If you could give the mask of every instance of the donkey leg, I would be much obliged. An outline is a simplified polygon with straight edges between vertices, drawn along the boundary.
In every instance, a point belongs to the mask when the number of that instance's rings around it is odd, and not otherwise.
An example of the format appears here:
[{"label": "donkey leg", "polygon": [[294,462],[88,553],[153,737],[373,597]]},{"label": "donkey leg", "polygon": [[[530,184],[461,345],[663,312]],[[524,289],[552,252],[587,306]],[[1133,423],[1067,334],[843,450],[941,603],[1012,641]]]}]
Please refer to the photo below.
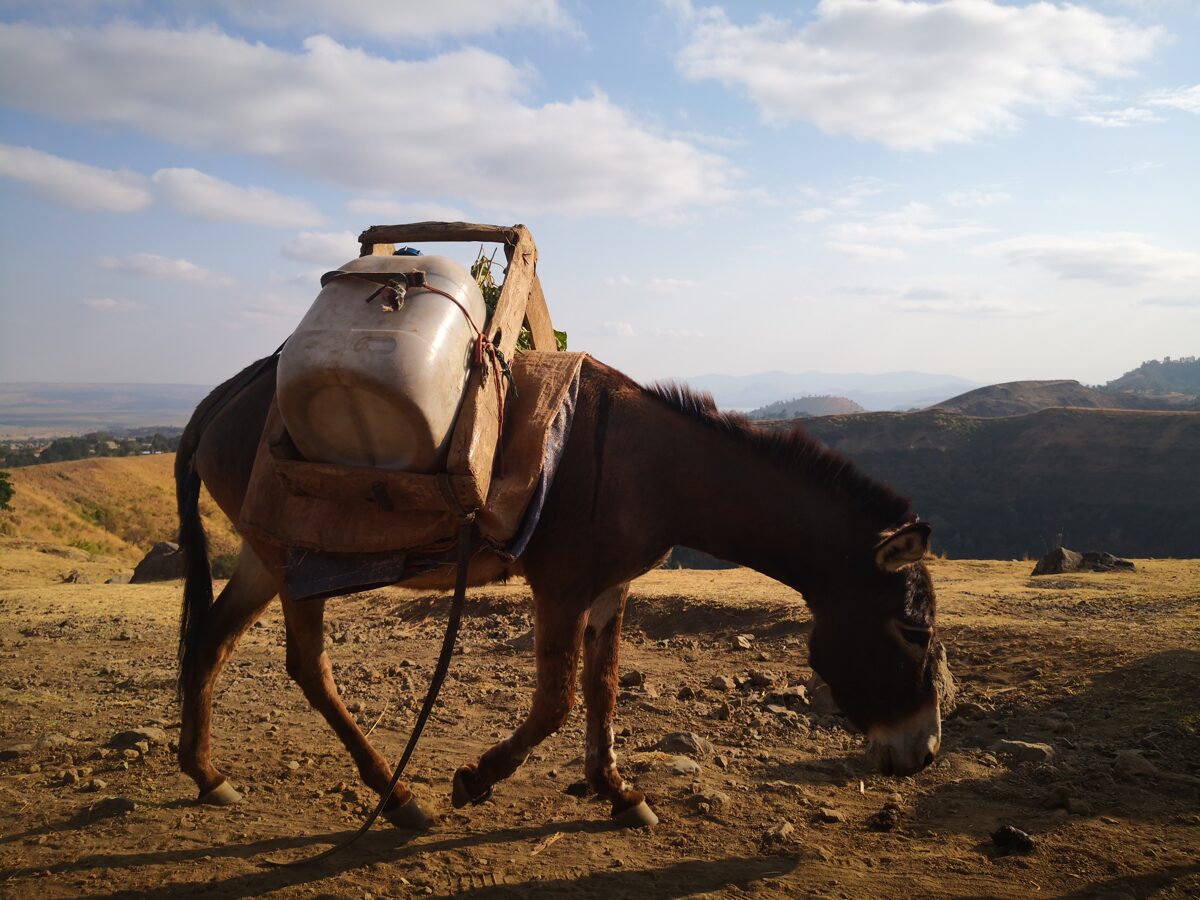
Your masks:
[{"label": "donkey leg", "polygon": [[584,637],[583,689],[587,711],[585,772],[588,783],[598,794],[612,802],[612,818],[624,827],[639,827],[657,824],[658,820],[646,802],[643,794],[629,786],[619,773],[613,748],[614,738],[612,725],[618,686],[618,651],[622,619],[629,588],[628,582],[601,593],[591,605]]},{"label": "donkey leg", "polygon": [[[328,655],[324,651],[323,618],[324,600],[291,601],[285,594],[283,605],[287,629],[286,665],[288,673],[296,681],[312,707],[322,714],[353,758],[363,782],[381,796],[387,789],[392,777],[392,770],[387,761],[374,749],[344,705],[336,688]],[[381,814],[393,824],[402,828],[425,829],[432,823],[432,819],[419,805],[405,783],[399,781]]]},{"label": "donkey leg", "polygon": [[494,784],[510,776],[526,758],[530,751],[565,722],[575,702],[575,685],[584,617],[582,609],[564,609],[562,605],[554,605],[536,597],[535,629],[537,682],[531,710],[526,718],[510,736],[485,752],[476,764],[466,764],[458,769],[453,780],[452,802],[455,807],[481,802],[489,797]]},{"label": "donkey leg", "polygon": [[267,569],[248,545],[243,545],[234,573],[205,617],[202,641],[197,649],[195,665],[182,686],[181,729],[178,756],[181,768],[198,785],[200,802],[216,805],[227,805],[239,801],[240,795],[211,762],[211,727],[212,699],[215,681],[241,635],[257,620],[278,590],[278,586]]}]

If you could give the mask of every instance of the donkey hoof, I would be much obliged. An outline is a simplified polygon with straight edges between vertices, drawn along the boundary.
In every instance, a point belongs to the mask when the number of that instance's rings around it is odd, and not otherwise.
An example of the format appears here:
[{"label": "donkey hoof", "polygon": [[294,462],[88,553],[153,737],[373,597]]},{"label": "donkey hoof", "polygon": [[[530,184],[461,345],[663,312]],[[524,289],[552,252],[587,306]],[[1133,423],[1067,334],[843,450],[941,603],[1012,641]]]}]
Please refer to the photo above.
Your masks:
[{"label": "donkey hoof", "polygon": [[468,780],[473,770],[463,767],[455,773],[452,789],[452,805],[456,808],[461,808],[470,804],[476,805],[489,799],[493,792],[490,786],[480,793],[476,793],[474,788],[470,786]]},{"label": "donkey hoof", "polygon": [[237,803],[242,799],[241,795],[226,779],[209,791],[201,795],[197,802],[201,804],[219,806],[229,806]]},{"label": "donkey hoof", "polygon": [[659,819],[646,802],[643,800],[637,804],[613,815],[612,818],[617,825],[623,828],[638,828],[652,826],[659,823]]},{"label": "donkey hoof", "polygon": [[394,827],[422,831],[427,830],[433,823],[433,817],[428,814],[413,797],[407,802],[401,805],[383,810],[382,814]]}]

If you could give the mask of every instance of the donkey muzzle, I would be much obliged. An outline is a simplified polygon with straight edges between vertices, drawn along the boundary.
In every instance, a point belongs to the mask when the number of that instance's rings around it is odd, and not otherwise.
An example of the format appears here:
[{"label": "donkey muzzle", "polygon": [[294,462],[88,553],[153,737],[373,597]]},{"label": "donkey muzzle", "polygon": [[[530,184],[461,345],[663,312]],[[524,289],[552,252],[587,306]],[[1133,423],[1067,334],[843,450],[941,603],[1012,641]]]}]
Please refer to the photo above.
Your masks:
[{"label": "donkey muzzle", "polygon": [[912,775],[932,763],[940,749],[941,737],[941,721],[938,705],[935,701],[909,718],[894,725],[878,726],[868,731],[869,754],[880,772],[885,775]]}]

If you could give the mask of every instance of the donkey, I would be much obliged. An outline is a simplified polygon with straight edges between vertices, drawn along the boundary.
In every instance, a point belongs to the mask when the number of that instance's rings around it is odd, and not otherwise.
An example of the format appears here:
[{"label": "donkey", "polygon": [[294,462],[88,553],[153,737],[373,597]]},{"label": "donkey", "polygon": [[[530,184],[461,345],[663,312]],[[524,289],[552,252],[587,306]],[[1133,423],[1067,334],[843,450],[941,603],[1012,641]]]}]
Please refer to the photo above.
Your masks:
[{"label": "donkey", "polygon": [[[910,503],[804,433],[762,431],[740,416],[717,412],[711,398],[677,386],[645,387],[589,357],[583,362],[574,422],[539,523],[524,555],[512,564],[484,552],[473,559],[468,578],[476,586],[517,574],[527,578],[535,603],[536,690],[529,715],[510,735],[455,772],[452,800],[456,807],[484,799],[523,762],[532,749],[563,724],[573,706],[579,660],[587,712],[585,774],[590,787],[609,802],[617,824],[640,827],[658,821],[643,795],[621,777],[613,750],[619,637],[631,580],[657,566],[677,543],[756,569],[800,592],[813,615],[808,659],[848,718],[867,735],[882,773],[911,774],[931,763],[940,748],[941,729],[934,589],[923,560],[931,527],[910,514]],[[178,754],[181,767],[198,785],[200,802],[222,805],[241,799],[210,757],[211,703],[215,679],[241,636],[279,594],[286,625],[286,670],[350,752],[365,783],[382,796],[393,774],[387,761],[373,748],[339,698],[323,643],[324,599],[292,601],[284,588],[281,550],[247,538],[231,579],[215,602],[197,501],[201,480],[229,519],[238,522],[259,440],[275,390],[274,367],[249,368],[203,400],[182,436],[175,467],[181,544],[187,563],[180,637],[182,725]],[[432,821],[401,780],[385,805],[384,814],[398,828],[426,828]],[[404,583],[418,588],[448,588],[454,581],[452,567]]]}]

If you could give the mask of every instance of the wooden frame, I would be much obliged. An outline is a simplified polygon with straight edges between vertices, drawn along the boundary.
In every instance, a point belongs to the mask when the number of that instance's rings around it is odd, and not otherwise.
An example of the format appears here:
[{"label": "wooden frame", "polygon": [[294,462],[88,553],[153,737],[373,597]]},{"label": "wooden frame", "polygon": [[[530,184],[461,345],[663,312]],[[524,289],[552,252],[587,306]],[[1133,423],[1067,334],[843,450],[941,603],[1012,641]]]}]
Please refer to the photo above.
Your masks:
[{"label": "wooden frame", "polygon": [[[431,242],[490,242],[503,244],[508,263],[500,296],[486,329],[489,338],[507,359],[512,359],[522,327],[529,328],[533,350],[557,351],[557,344],[549,311],[536,270],[537,248],[529,230],[521,223],[510,227],[456,222],[424,222],[403,225],[373,226],[360,233],[361,255],[392,255],[396,244]],[[488,496],[499,434],[500,412],[494,374],[477,367],[471,372],[449,450],[446,469],[455,496],[463,512],[481,509]]]}]

